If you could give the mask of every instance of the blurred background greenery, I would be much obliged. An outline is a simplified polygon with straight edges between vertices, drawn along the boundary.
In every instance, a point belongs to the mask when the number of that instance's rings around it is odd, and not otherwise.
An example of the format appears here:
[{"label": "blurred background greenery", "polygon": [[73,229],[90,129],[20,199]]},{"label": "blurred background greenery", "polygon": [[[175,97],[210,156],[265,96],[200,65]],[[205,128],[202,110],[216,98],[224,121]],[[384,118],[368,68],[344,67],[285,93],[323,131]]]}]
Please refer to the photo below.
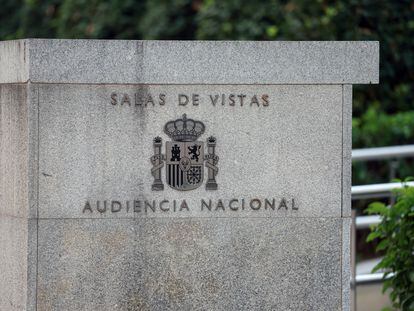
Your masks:
[{"label": "blurred background greenery", "polygon": [[[289,1],[277,0],[169,0],[2,0],[0,11],[0,39],[33,38],[74,38],[137,39],[232,40],[380,40],[380,85],[356,86],[354,90],[353,125],[353,148],[378,147],[414,143],[414,1],[402,0],[395,1],[367,0],[314,1],[302,0]],[[353,184],[389,182],[387,162],[354,163],[353,174]],[[414,164],[409,160],[401,160],[397,177],[403,179],[414,174]]]}]

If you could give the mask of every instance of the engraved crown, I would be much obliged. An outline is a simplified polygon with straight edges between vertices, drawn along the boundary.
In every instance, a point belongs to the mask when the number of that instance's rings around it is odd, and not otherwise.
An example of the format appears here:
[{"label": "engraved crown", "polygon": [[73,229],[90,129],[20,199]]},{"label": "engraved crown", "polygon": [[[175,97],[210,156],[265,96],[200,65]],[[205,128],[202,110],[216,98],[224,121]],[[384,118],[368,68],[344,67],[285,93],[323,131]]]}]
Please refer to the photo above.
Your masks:
[{"label": "engraved crown", "polygon": [[205,126],[202,122],[193,120],[192,119],[188,119],[184,113],[182,119],[179,119],[167,122],[164,128],[164,132],[171,138],[175,141],[188,142],[197,140],[197,138],[203,134],[205,130]]}]

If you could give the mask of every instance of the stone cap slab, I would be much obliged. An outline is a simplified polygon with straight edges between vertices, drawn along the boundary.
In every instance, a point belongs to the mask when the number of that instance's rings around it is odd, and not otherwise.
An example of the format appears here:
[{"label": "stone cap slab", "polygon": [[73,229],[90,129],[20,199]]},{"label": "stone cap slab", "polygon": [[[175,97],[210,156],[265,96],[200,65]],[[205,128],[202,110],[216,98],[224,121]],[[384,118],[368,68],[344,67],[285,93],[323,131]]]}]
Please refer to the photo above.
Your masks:
[{"label": "stone cap slab", "polygon": [[109,40],[71,40],[49,39],[26,39],[0,42],[0,83],[24,83],[30,81],[34,83],[80,83],[103,84],[367,84],[379,82],[379,42],[375,41],[156,41]]}]

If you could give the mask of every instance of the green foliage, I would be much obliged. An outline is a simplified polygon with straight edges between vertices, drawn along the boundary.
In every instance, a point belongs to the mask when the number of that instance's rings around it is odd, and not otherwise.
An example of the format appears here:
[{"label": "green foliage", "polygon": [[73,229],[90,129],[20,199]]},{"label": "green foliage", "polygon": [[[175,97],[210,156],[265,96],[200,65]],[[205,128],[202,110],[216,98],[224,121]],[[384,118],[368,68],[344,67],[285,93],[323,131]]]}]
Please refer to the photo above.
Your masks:
[{"label": "green foliage", "polygon": [[380,270],[385,270],[383,291],[390,290],[390,297],[393,303],[393,307],[406,311],[410,311],[414,310],[414,187],[409,187],[405,186],[401,189],[395,190],[396,198],[396,202],[393,206],[389,207],[382,203],[377,202],[370,204],[366,212],[370,214],[378,214],[382,216],[381,223],[371,228],[371,232],[367,238],[367,242],[379,240],[376,250],[385,252],[385,255],[378,265],[374,268],[373,272]]},{"label": "green foliage", "polygon": [[13,39],[19,37],[18,33],[21,23],[23,1],[19,0],[13,1],[2,1],[0,9],[0,39],[5,40]]},{"label": "green foliage", "polygon": [[[311,0],[124,0],[3,0],[0,9],[0,39],[8,39],[29,37],[69,38],[161,39],[258,40],[380,40],[380,85],[358,86],[354,88],[354,99],[353,142],[355,148],[414,143],[413,109],[414,101],[414,22],[414,6],[411,0],[390,1],[386,0]],[[370,174],[375,170],[370,166],[362,166],[355,182],[373,182],[386,177],[380,174],[384,169],[376,170],[379,174]],[[413,166],[404,165],[408,171],[404,174],[414,174]]]},{"label": "green foliage", "polygon": [[[361,116],[353,118],[353,146],[364,147],[390,146],[395,145],[402,145],[414,142],[414,111],[408,111],[398,112],[394,114],[388,114],[382,110],[378,102],[374,102]],[[358,162],[353,164],[353,183],[356,184],[388,182],[389,180],[390,163],[386,161],[380,162]],[[398,164],[397,177],[402,179],[414,174],[414,164],[412,159],[399,159]]]},{"label": "green foliage", "polygon": [[193,39],[196,27],[194,20],[197,7],[192,0],[153,0],[142,1],[132,0],[29,0],[24,1],[4,0],[6,7],[0,8],[0,16],[5,18],[0,19],[0,30],[11,23],[9,21],[17,21],[7,28],[1,34],[0,39],[8,39],[28,37],[55,38],[138,39]]},{"label": "green foliage", "polygon": [[400,112],[390,115],[381,110],[381,108],[378,102],[373,102],[373,104],[359,117],[353,119],[353,145],[356,146],[373,147],[380,146],[405,144],[408,142],[413,141],[414,129],[414,111]]}]

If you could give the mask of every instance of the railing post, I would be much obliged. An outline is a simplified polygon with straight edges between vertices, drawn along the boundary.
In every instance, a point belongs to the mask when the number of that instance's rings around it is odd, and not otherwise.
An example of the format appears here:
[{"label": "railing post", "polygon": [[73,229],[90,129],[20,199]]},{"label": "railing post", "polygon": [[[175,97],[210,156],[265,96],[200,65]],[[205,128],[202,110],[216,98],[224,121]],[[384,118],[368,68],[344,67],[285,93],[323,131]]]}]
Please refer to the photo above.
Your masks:
[{"label": "railing post", "polygon": [[[392,181],[397,177],[397,172],[399,168],[399,164],[400,164],[399,160],[394,158],[389,161],[389,180]],[[389,204],[392,205],[395,203],[395,197],[392,193],[391,197],[390,195]]]}]

